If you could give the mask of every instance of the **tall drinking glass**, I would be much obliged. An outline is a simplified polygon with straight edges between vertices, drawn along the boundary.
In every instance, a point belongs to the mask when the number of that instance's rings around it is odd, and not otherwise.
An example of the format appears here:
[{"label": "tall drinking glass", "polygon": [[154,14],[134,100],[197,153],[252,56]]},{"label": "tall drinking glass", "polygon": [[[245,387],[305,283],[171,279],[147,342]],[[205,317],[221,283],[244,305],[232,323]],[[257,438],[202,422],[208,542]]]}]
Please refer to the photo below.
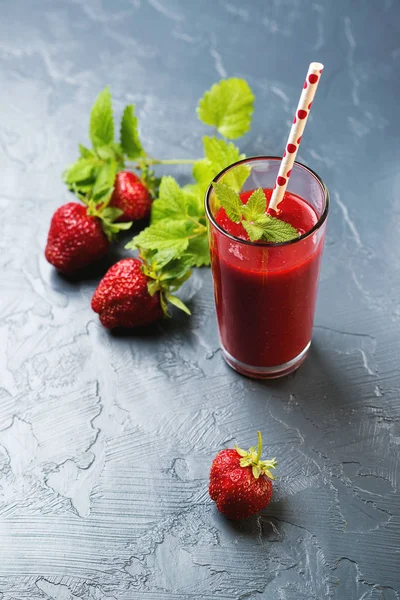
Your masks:
[{"label": "tall drinking glass", "polygon": [[[323,182],[312,170],[297,162],[293,166],[286,194],[295,195],[296,211],[313,211],[313,226],[293,241],[279,243],[251,242],[229,233],[218,221],[220,206],[212,186],[207,190],[205,202],[208,220],[209,238],[216,308],[221,348],[225,359],[229,365],[244,375],[257,378],[277,378],[294,371],[305,359],[310,348],[321,260],[322,256],[329,203],[329,194]],[[220,173],[214,180],[227,183],[239,178],[232,177],[245,167],[249,175],[239,192],[248,197],[250,191],[260,187],[270,191],[275,183],[281,159],[276,157],[254,157],[237,162]]]}]

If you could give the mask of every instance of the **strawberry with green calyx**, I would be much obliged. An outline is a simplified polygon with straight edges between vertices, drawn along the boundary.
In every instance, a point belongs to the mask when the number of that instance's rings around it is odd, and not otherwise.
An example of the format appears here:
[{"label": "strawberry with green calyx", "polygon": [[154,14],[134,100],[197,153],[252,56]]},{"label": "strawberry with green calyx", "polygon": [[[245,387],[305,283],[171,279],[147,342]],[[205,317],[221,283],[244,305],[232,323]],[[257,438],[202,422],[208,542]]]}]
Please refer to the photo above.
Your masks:
[{"label": "strawberry with green calyx", "polygon": [[189,310],[180,299],[173,294],[192,273],[183,261],[179,264],[172,262],[160,269],[153,264],[134,258],[127,258],[121,260],[112,266],[100,282],[93,296],[91,304],[93,310],[99,314],[102,325],[107,328],[136,328],[148,325],[153,322],[168,314],[168,302],[174,305],[190,315]]},{"label": "strawberry with green calyx", "polygon": [[45,252],[46,259],[59,271],[66,274],[72,274],[98,261],[107,254],[110,243],[119,231],[130,228],[131,223],[117,223],[116,219],[121,215],[122,211],[109,206],[112,190],[103,186],[103,188],[98,188],[91,197],[77,193],[84,204],[74,202],[68,203],[58,208],[51,220]]},{"label": "strawberry with green calyx", "polygon": [[100,219],[89,215],[85,206],[75,202],[70,202],[58,208],[52,217],[45,252],[45,256],[48,262],[54,266],[59,272],[71,275],[83,268],[95,263],[107,254],[109,247],[109,241],[102,228]]},{"label": "strawberry with green calyx", "polygon": [[260,511],[270,502],[272,495],[272,482],[275,478],[270,470],[276,468],[276,459],[266,460],[261,460],[262,446],[262,436],[258,431],[258,447],[252,447],[246,452],[235,445],[235,449],[225,449],[218,453],[212,464],[210,475],[209,492],[211,499],[215,501],[219,511],[232,520],[236,520],[248,517]]}]

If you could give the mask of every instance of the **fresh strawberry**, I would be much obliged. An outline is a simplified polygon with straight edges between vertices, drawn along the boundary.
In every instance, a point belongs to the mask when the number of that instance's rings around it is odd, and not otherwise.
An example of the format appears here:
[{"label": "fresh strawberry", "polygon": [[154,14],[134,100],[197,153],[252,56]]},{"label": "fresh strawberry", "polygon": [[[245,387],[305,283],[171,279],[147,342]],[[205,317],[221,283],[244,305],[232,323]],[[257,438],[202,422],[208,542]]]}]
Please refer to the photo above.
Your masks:
[{"label": "fresh strawberry", "polygon": [[209,493],[211,498],[215,501],[219,511],[232,520],[236,520],[248,517],[263,509],[270,502],[272,495],[272,481],[274,477],[269,469],[276,469],[276,459],[261,461],[262,441],[261,433],[258,431],[258,447],[253,447],[247,452],[239,448],[235,445],[235,449],[225,449],[218,453],[212,464],[210,475]]},{"label": "fresh strawberry", "polygon": [[158,291],[151,296],[148,290],[149,277],[144,274],[142,269],[143,265],[142,261],[134,258],[127,258],[121,260],[112,266],[100,282],[93,296],[91,304],[93,310],[99,314],[101,323],[107,328],[125,327],[130,328],[147,325],[162,317],[163,313],[160,300],[160,292]]},{"label": "fresh strawberry", "polygon": [[114,191],[111,200],[110,205],[123,211],[118,220],[121,221],[134,221],[146,218],[150,215],[151,207],[151,196],[147,188],[137,175],[129,171],[120,171],[116,176],[114,187]]},{"label": "fresh strawberry", "polygon": [[63,273],[70,274],[97,261],[106,255],[109,248],[109,241],[103,230],[101,220],[88,214],[86,206],[74,202],[70,202],[58,208],[54,214],[51,221],[45,253],[46,259],[58,270]]},{"label": "fresh strawberry", "polygon": [[91,304],[93,310],[99,314],[101,323],[107,328],[134,328],[147,325],[168,314],[168,302],[169,302],[190,315],[190,312],[180,299],[171,293],[179,288],[191,275],[188,265],[179,260],[172,261],[159,270],[154,263],[149,264],[139,259],[133,258],[127,258],[121,260],[111,267],[100,282],[93,296]]}]

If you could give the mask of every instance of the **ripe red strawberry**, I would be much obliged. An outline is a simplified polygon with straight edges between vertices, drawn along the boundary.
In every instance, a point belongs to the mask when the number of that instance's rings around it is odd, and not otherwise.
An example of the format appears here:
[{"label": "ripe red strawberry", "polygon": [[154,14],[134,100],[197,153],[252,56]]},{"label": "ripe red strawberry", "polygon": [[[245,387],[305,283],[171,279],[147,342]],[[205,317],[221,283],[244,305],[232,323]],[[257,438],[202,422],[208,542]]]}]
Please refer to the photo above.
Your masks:
[{"label": "ripe red strawberry", "polygon": [[263,509],[270,502],[272,495],[272,482],[274,478],[270,470],[276,468],[276,459],[265,461],[260,460],[262,449],[262,435],[258,431],[258,448],[253,447],[247,452],[235,446],[235,449],[225,449],[218,453],[212,464],[210,475],[209,492],[210,496],[216,503],[218,510],[232,520],[236,520],[248,517]]},{"label": "ripe red strawberry", "polygon": [[107,328],[123,327],[132,328],[149,324],[163,316],[159,290],[151,296],[148,290],[149,277],[142,272],[143,262],[134,258],[127,258],[121,260],[111,267],[100,282],[93,296],[91,304],[93,310],[99,314],[101,323]]},{"label": "ripe red strawberry", "polygon": [[151,209],[151,195],[146,187],[137,175],[129,171],[122,171],[117,174],[114,185],[114,191],[109,205],[124,211],[118,220],[123,222],[140,220],[149,216]]},{"label": "ripe red strawberry", "polygon": [[90,216],[87,211],[87,207],[79,203],[71,202],[58,208],[54,214],[51,221],[45,253],[46,259],[61,272],[70,274],[97,261],[107,254],[109,246],[109,241],[103,229],[101,220],[94,216]]}]

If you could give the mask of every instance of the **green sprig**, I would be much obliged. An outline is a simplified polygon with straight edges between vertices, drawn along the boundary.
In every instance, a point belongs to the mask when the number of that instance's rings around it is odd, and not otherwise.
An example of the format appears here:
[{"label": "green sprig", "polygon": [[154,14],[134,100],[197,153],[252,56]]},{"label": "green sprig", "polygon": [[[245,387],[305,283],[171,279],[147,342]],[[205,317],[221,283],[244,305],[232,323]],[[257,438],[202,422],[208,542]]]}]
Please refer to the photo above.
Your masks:
[{"label": "green sprig", "polygon": [[[63,178],[69,189],[88,206],[88,212],[102,220],[104,231],[111,240],[119,231],[130,228],[131,223],[117,223],[121,211],[109,206],[117,172],[129,168],[136,169],[153,198],[150,225],[134,238],[126,247],[137,250],[154,265],[153,274],[159,283],[162,273],[169,273],[172,266],[179,264],[185,265],[185,277],[191,268],[210,264],[204,201],[205,192],[211,181],[220,171],[245,157],[233,143],[214,136],[203,137],[204,156],[200,159],[160,159],[152,157],[146,152],[140,139],[134,103],[124,107],[119,128],[115,126],[110,89],[108,85],[97,97],[91,110],[89,129],[90,148],[79,143],[79,158],[64,171]],[[216,131],[226,138],[234,139],[246,133],[250,127],[254,101],[253,92],[243,79],[232,78],[221,81],[211,87],[199,101],[197,112],[202,123],[215,127]],[[172,165],[177,164],[192,164],[194,182],[181,188],[172,176],[165,176],[161,179],[156,176],[154,169],[157,165]],[[249,166],[243,165],[227,173],[223,181],[238,192],[250,173]],[[169,289],[163,296],[164,301],[179,304]],[[119,139],[114,138],[119,130]]]},{"label": "green sprig", "polygon": [[260,240],[274,243],[290,241],[299,237],[298,231],[290,224],[280,219],[266,214],[266,199],[263,189],[259,188],[252,193],[246,204],[243,204],[238,193],[228,185],[218,182],[213,182],[213,187],[218,200],[225,210],[228,217],[233,222],[242,224],[252,242]]}]

